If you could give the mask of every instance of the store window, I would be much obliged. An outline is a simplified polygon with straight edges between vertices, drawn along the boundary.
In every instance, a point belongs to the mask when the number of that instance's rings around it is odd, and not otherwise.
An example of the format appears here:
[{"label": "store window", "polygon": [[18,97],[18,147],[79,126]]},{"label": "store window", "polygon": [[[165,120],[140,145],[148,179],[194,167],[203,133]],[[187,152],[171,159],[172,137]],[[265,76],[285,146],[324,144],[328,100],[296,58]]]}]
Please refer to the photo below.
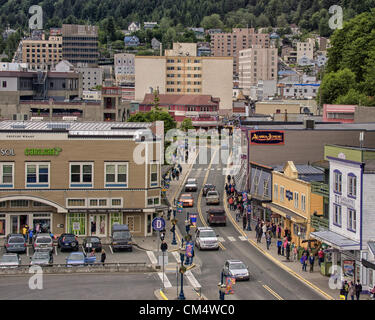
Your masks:
[{"label": "store window", "polygon": [[72,233],[78,236],[87,234],[86,233],[86,214],[84,213],[71,213],[67,215],[67,231],[68,233]]},{"label": "store window", "polygon": [[150,172],[151,172],[150,182],[151,181],[150,185],[151,187],[158,186],[158,165],[155,163],[150,165],[151,168]]},{"label": "store window", "polygon": [[303,194],[301,194],[301,207],[302,211],[306,211],[306,196]]},{"label": "store window", "polygon": [[77,187],[92,188],[93,186],[93,164],[91,163],[70,163],[70,187]]},{"label": "store window", "polygon": [[1,164],[0,165],[0,187],[14,188],[13,187],[14,176],[13,178],[14,171],[14,164],[12,163],[3,163]]},{"label": "store window", "polygon": [[356,232],[356,211],[353,209],[348,208],[347,213],[347,221],[348,225],[347,226],[348,230]]},{"label": "store window", "polygon": [[280,186],[280,201],[283,202],[284,200],[285,190],[284,186]]},{"label": "store window", "polygon": [[295,208],[299,208],[299,194],[298,192],[294,192],[294,206]]},{"label": "store window", "polygon": [[110,218],[110,223],[111,223],[110,227],[113,228],[111,227],[115,224],[122,224],[122,213],[118,212],[114,212],[116,213],[111,213]]},{"label": "store window", "polygon": [[274,195],[274,200],[278,200],[278,185],[276,184],[274,184],[274,191],[273,189]]},{"label": "store window", "polygon": [[333,224],[339,227],[341,227],[342,215],[342,207],[336,204],[333,204]]},{"label": "store window", "polygon": [[341,194],[342,190],[342,173],[338,170],[334,170],[334,192],[339,193]]},{"label": "store window", "polygon": [[29,188],[49,188],[49,180],[50,182],[49,173],[50,169],[49,171],[50,164],[48,163],[26,163],[26,187]]},{"label": "store window", "polygon": [[357,183],[357,179],[355,175],[351,173],[349,173],[348,176],[348,196],[351,197],[355,198],[357,193],[357,189],[356,185]]},{"label": "store window", "polygon": [[5,214],[0,214],[0,236],[2,236],[6,235],[6,219]]},{"label": "store window", "polygon": [[67,207],[73,208],[76,207],[86,207],[86,199],[75,199],[69,198],[71,199],[67,199]]}]

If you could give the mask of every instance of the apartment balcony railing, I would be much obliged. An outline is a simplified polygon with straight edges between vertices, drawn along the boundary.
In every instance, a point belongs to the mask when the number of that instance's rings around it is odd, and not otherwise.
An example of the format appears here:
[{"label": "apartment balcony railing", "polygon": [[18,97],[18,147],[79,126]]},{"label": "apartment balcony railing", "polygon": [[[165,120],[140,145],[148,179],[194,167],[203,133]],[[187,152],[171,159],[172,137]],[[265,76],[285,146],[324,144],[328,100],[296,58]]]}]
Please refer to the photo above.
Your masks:
[{"label": "apartment balcony railing", "polygon": [[329,186],[328,184],[314,181],[312,182],[311,183],[311,189],[312,193],[314,193],[320,195],[324,197],[329,197]]},{"label": "apartment balcony railing", "polygon": [[328,219],[323,217],[317,216],[312,215],[311,218],[311,226],[318,231],[324,230],[328,230],[329,228],[329,221]]}]

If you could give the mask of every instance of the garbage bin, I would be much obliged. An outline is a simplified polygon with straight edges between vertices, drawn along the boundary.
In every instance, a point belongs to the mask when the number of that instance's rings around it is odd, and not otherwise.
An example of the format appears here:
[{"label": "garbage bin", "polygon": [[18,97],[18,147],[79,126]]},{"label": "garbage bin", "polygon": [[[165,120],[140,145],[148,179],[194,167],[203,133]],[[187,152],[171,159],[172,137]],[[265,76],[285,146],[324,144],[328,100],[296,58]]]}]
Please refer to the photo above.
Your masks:
[{"label": "garbage bin", "polygon": [[322,275],[326,276],[330,276],[330,269],[332,265],[332,262],[325,262],[321,263],[321,266],[320,271]]},{"label": "garbage bin", "polygon": [[303,247],[299,247],[298,250],[298,260],[300,260],[303,254],[304,250],[304,248]]}]

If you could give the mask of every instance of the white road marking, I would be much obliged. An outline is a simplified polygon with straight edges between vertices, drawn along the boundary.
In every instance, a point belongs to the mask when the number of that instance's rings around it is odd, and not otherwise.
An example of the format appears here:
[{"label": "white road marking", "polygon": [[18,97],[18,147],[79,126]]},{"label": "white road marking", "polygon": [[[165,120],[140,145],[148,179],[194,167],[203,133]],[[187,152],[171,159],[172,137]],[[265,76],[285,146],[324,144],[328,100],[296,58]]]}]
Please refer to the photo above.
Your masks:
[{"label": "white road marking", "polygon": [[195,288],[201,288],[201,285],[200,284],[196,279],[190,270],[188,270],[185,274],[187,277],[191,285]]},{"label": "white road marking", "polygon": [[242,241],[247,241],[248,238],[244,236],[239,236],[239,239]]},{"label": "white road marking", "polygon": [[[172,287],[172,286],[165,273],[164,274],[164,286],[165,288],[169,288]],[[163,281],[163,274],[162,272],[158,272],[158,274],[161,280]]]},{"label": "white road marking", "polygon": [[230,236],[227,237],[230,241],[235,242],[236,240],[234,237]]},{"label": "white road marking", "polygon": [[172,254],[178,263],[181,262],[180,255],[178,252],[174,251],[173,253],[172,251]]},{"label": "white road marking", "polygon": [[152,264],[157,264],[157,260],[154,253],[152,252],[154,251],[148,251],[146,252]]},{"label": "white road marking", "polygon": [[221,242],[225,242],[225,239],[222,237],[218,237],[218,241]]}]

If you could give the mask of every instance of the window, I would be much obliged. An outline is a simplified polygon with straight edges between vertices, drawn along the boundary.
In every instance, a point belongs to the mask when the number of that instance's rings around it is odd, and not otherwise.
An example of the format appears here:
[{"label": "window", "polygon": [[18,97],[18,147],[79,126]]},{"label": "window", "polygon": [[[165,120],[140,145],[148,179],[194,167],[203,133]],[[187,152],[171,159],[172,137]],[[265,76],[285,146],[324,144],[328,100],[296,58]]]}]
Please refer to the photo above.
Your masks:
[{"label": "window", "polygon": [[29,203],[28,200],[11,200],[10,203],[10,207],[12,208],[16,208],[29,207]]},{"label": "window", "polygon": [[158,165],[156,164],[151,164],[151,168],[150,172],[151,174],[150,181],[150,185],[151,187],[156,186],[158,186]]},{"label": "window", "polygon": [[93,187],[93,164],[89,163],[70,163],[70,187]]},{"label": "window", "polygon": [[107,199],[89,199],[89,207],[107,207]]},{"label": "window", "polygon": [[126,187],[128,186],[127,182],[128,172],[128,164],[126,163],[106,163],[105,166],[105,187]]},{"label": "window", "polygon": [[47,188],[49,187],[49,168],[50,164],[48,163],[26,163],[26,187],[30,187]]},{"label": "window", "polygon": [[284,186],[280,186],[280,201],[282,201],[283,203],[284,199],[285,190]]},{"label": "window", "polygon": [[160,201],[159,197],[154,197],[152,198],[148,198],[147,206],[154,206],[159,205]]},{"label": "window", "polygon": [[353,209],[348,208],[348,218],[347,216],[348,227],[347,225],[348,230],[352,231],[356,231],[356,211]]},{"label": "window", "polygon": [[333,224],[337,226],[341,227],[342,215],[342,210],[341,206],[337,205],[338,204],[333,204]]},{"label": "window", "polygon": [[268,193],[268,189],[269,181],[268,180],[264,180],[263,187],[264,187],[264,191],[263,195],[267,195]]},{"label": "window", "polygon": [[86,199],[75,199],[69,198],[71,199],[67,199],[67,207],[86,207]]},{"label": "window", "polygon": [[12,163],[4,163],[0,164],[0,187],[4,187],[13,188],[13,180],[14,164]]},{"label": "window", "polygon": [[294,207],[297,208],[299,207],[299,194],[298,192],[294,192]]},{"label": "window", "polygon": [[33,201],[33,207],[40,207],[47,206],[45,204],[37,201]]},{"label": "window", "polygon": [[356,197],[356,188],[357,190],[356,186],[357,180],[355,175],[351,173],[349,173],[348,176],[348,196],[351,197]]},{"label": "window", "polygon": [[306,196],[303,194],[301,194],[301,207],[302,211],[306,211]]},{"label": "window", "polygon": [[336,170],[334,172],[334,192],[339,193],[341,194],[342,190],[342,175],[340,171]]},{"label": "window", "polygon": [[111,206],[114,207],[122,207],[122,198],[115,198],[111,199]]},{"label": "window", "polygon": [[[1,203],[0,201],[0,208],[6,208],[7,204],[7,202],[6,201],[2,201]],[[1,214],[0,216],[1,218]]]},{"label": "window", "polygon": [[274,192],[273,190],[274,194],[274,199],[277,200],[278,200],[278,185],[276,184],[274,184]]},{"label": "window", "polygon": [[5,88],[7,87],[7,81],[2,81],[2,87]]},{"label": "window", "polygon": [[254,179],[254,193],[257,194],[258,194],[259,180],[259,176],[255,176]]}]

